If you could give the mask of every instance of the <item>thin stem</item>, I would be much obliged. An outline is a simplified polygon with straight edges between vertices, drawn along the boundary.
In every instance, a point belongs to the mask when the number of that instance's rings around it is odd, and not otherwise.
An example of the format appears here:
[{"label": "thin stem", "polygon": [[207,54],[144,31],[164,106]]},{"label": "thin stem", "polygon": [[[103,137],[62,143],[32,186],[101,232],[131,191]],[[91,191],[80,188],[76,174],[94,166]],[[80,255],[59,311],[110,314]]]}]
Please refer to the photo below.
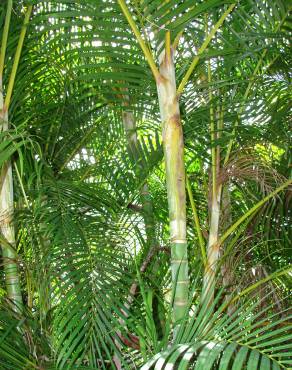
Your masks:
[{"label": "thin stem", "polygon": [[[60,174],[68,164],[74,157],[83,146],[86,141],[91,134],[96,130],[96,125],[94,125],[91,129],[87,130],[89,131],[83,135],[81,139],[73,149],[69,155],[67,157],[63,163],[58,171]],[[58,150],[56,157],[57,157],[59,152]],[[101,120],[97,120],[97,122],[95,123],[97,123]],[[60,151],[62,150],[61,148]]]},{"label": "thin stem", "polygon": [[[203,301],[208,298],[208,305],[212,303],[214,298],[215,284],[215,276],[217,263],[219,258],[218,238],[219,236],[220,210],[222,188],[222,184],[217,185],[217,166],[219,171],[219,155],[217,158],[217,149],[215,146],[216,133],[215,132],[215,118],[212,93],[210,85],[212,81],[211,66],[210,60],[208,60],[208,90],[210,109],[210,125],[211,147],[212,187],[212,193],[210,215],[210,225],[207,252],[208,250],[207,261],[205,268],[203,291]],[[206,16],[205,24],[206,22],[206,34],[208,31],[208,20]],[[218,155],[221,153],[219,148]]]},{"label": "thin stem", "polygon": [[210,87],[211,79],[212,79],[211,74],[211,64],[209,60],[208,62],[208,77],[209,89],[208,89],[210,108],[210,124],[211,146],[211,152],[212,180],[212,198],[216,200],[217,192],[217,188],[216,169],[217,163],[216,148],[214,144],[215,140],[215,130],[214,109],[212,101],[212,92]]},{"label": "thin stem", "polygon": [[177,50],[175,49],[177,48],[181,37],[182,37],[183,33],[183,31],[180,31],[175,38],[173,43],[172,46],[173,50]]},{"label": "thin stem", "polygon": [[3,30],[2,39],[1,49],[0,60],[0,72],[1,88],[2,90],[2,80],[4,67],[6,50],[10,22],[12,9],[12,0],[8,0],[7,3],[7,9],[5,18],[5,22]]},{"label": "thin stem", "polygon": [[201,230],[200,223],[197,210],[196,205],[194,201],[193,195],[189,179],[187,175],[186,176],[186,186],[191,206],[193,214],[196,230],[198,235],[199,243],[203,260],[204,265],[206,265],[207,260],[207,256],[206,252],[204,239]]},{"label": "thin stem", "polygon": [[166,31],[165,40],[165,48],[166,58],[170,59],[171,57],[171,44],[170,31]]},{"label": "thin stem", "polygon": [[188,82],[190,77],[199,61],[201,55],[206,49],[216,33],[223,23],[224,21],[234,8],[236,4],[234,3],[233,2],[223,14],[221,17],[212,29],[208,35],[200,48],[199,48],[197,56],[194,59],[185,75],[182,80],[177,90],[177,95],[181,95],[185,87]]},{"label": "thin stem", "polygon": [[131,14],[130,13],[128,8],[124,0],[117,0],[127,20],[135,35],[138,42],[151,69],[154,76],[155,80],[159,80],[160,76],[159,70],[158,69],[155,63],[153,56],[151,52],[147,46],[141,35]]},{"label": "thin stem", "polygon": [[11,73],[8,84],[6,97],[4,106],[6,110],[8,110],[10,105],[11,97],[14,85],[16,75],[22,50],[27,27],[32,10],[32,5],[29,5],[26,12],[23,25],[21,30],[17,47],[15,55]]},{"label": "thin stem", "polygon": [[21,179],[21,177],[18,170],[17,164],[14,161],[14,166],[17,176],[20,186],[27,208],[29,208],[29,204],[28,201],[27,196],[24,189],[23,183]]},{"label": "thin stem", "polygon": [[[217,125],[217,139],[219,140],[221,137],[224,125],[224,99],[222,102],[221,109],[219,104],[218,109],[218,115],[219,117]],[[220,165],[221,149],[219,143],[217,146],[217,159],[218,175],[220,170]],[[220,90],[219,89],[219,94],[221,94]]]}]

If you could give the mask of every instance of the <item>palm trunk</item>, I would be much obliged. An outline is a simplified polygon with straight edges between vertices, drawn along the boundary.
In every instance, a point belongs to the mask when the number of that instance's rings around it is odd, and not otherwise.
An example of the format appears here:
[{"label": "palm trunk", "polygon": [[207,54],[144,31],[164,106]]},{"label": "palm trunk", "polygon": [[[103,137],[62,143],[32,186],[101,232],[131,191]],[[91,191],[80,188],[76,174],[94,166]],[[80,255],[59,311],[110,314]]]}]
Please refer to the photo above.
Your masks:
[{"label": "palm trunk", "polygon": [[208,243],[207,250],[207,262],[205,268],[204,278],[203,285],[203,291],[202,298],[204,303],[206,302],[209,304],[211,304],[214,298],[215,286],[215,281],[217,266],[218,261],[219,257],[220,246],[218,245],[219,235],[220,208],[221,192],[222,190],[220,185],[216,192],[216,196],[212,198],[210,213],[210,226]]},{"label": "palm trunk", "polygon": [[[2,37],[0,61],[0,116],[2,131],[8,131],[8,112],[16,75],[28,23],[32,10],[32,5],[28,6],[24,19],[24,23],[21,30],[9,80],[6,95],[4,103],[3,90],[3,74],[7,42],[12,9],[12,0],[8,0],[7,5],[7,9]],[[3,235],[11,246],[15,248],[15,230],[12,222],[13,218],[14,203],[13,190],[13,182],[11,161],[7,161],[1,170],[0,181],[0,227]],[[7,248],[2,245],[2,252],[6,286],[8,298],[14,303],[17,311],[21,311],[23,307],[17,261],[17,255],[13,248]]]},{"label": "palm trunk", "polygon": [[[16,261],[17,256],[13,249],[15,246],[15,234],[12,222],[13,216],[13,183],[11,162],[7,161],[1,170],[0,177],[0,228],[3,235],[12,248],[8,248],[2,245],[2,251],[3,265],[5,276],[5,280],[8,297],[14,305],[14,309],[17,311],[21,311],[23,305],[21,293],[20,284],[18,273],[18,269]],[[3,87],[3,73],[5,61],[5,55],[7,42],[12,9],[12,0],[7,1],[7,9],[2,38],[0,61],[0,124],[2,131],[8,131],[8,109],[4,106]]]},{"label": "palm trunk", "polygon": [[[222,184],[218,184],[218,176],[220,169],[220,147],[212,145],[211,150],[212,166],[211,170],[212,176],[212,192],[210,212],[210,221],[209,236],[207,250],[207,260],[203,282],[203,289],[202,293],[203,303],[210,305],[214,301],[216,270],[219,257],[220,247],[218,243],[219,237],[220,208],[222,188]],[[213,144],[220,132],[220,129],[215,133],[215,115],[212,98],[212,91],[210,86],[209,88],[210,118],[210,126],[211,144]],[[208,83],[212,83],[211,63],[212,62],[208,61]],[[206,28],[207,26],[207,18],[206,20]]]},{"label": "palm trunk", "polygon": [[170,223],[169,224],[170,232],[171,254],[171,264],[173,291],[173,317],[175,323],[182,319],[187,309],[189,284],[188,273],[187,245],[186,234],[186,199],[185,182],[184,149],[183,136],[175,79],[175,70],[172,56],[169,48],[164,55],[160,67],[160,77],[157,81],[157,87],[162,125],[163,145],[165,158],[166,180]]},{"label": "palm trunk", "polygon": [[[23,306],[17,262],[17,254],[13,250],[15,247],[15,232],[13,224],[13,211],[14,207],[13,192],[13,182],[11,161],[6,162],[1,171],[0,184],[1,187],[0,192],[0,225],[1,231],[6,240],[13,247],[9,249],[2,245],[3,268],[4,266],[6,288],[8,297],[15,306],[16,311],[21,311]],[[1,112],[0,114],[0,118],[2,122],[2,131],[8,131],[8,114],[3,105],[3,99],[2,88],[1,86],[0,107]]]},{"label": "palm trunk", "polygon": [[[166,32],[165,48],[159,70],[158,70],[152,54],[142,37],[132,17],[124,0],[117,0],[133,31],[148,62],[156,82],[161,116],[163,136],[163,143],[165,159],[167,193],[170,223],[171,262],[173,299],[173,318],[175,323],[183,318],[187,308],[189,284],[188,273],[187,242],[186,237],[186,199],[183,137],[178,100],[178,94],[176,88],[175,71],[171,49],[170,31]],[[180,94],[197,62],[195,60],[190,67],[178,90]],[[213,33],[205,43],[202,52],[219,27],[219,22]]]}]

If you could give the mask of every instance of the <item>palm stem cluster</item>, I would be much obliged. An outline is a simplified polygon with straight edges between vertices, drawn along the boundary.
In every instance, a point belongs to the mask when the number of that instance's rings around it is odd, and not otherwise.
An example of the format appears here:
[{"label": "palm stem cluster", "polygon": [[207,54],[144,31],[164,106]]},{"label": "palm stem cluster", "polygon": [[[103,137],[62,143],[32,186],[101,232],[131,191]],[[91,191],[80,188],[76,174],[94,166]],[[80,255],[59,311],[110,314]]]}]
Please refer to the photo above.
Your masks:
[{"label": "palm stem cluster", "polygon": [[291,7],[286,0],[225,2],[218,0],[192,1],[120,0],[94,1],[40,0],[18,1],[7,0],[1,3],[0,100],[0,191],[0,261],[0,367],[4,369],[251,369],[279,369],[292,367],[291,314],[289,307],[289,290],[291,286],[291,161],[289,126],[291,119],[290,90],[290,60]]}]

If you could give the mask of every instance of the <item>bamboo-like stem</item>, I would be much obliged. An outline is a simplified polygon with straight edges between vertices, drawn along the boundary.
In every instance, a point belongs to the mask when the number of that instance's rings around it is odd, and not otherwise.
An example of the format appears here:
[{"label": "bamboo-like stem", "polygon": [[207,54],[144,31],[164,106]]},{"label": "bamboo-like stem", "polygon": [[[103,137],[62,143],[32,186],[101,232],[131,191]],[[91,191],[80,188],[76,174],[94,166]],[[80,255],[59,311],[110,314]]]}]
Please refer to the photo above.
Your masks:
[{"label": "bamboo-like stem", "polygon": [[1,47],[0,56],[0,72],[1,86],[2,88],[3,69],[4,71],[5,58],[7,42],[9,30],[10,21],[11,17],[12,7],[12,0],[8,0],[7,3],[7,9],[5,18],[5,22],[3,30]]},{"label": "bamboo-like stem", "polygon": [[124,0],[117,0],[132,30],[135,35],[138,42],[151,69],[154,76],[155,80],[159,80],[160,76],[159,70],[158,69],[156,65],[152,54],[142,37],[128,8]]},{"label": "bamboo-like stem", "polygon": [[173,318],[175,323],[183,318],[187,308],[188,302],[188,292],[189,288],[188,269],[186,229],[186,200],[185,179],[183,134],[181,125],[178,98],[176,90],[175,71],[173,60],[173,56],[168,59],[165,52],[161,59],[159,71],[157,68],[152,55],[141,36],[139,31],[124,1],[125,0],[117,0],[136,37],[153,73],[157,86],[162,125],[164,154],[165,154],[166,180],[170,223],[171,256],[172,260],[171,264],[173,287]]},{"label": "bamboo-like stem", "polygon": [[216,148],[214,144],[215,140],[215,124],[214,109],[212,99],[212,93],[210,85],[212,79],[211,74],[211,64],[209,59],[208,64],[208,76],[209,90],[208,95],[209,93],[210,114],[210,125],[211,147],[211,158],[212,164],[211,162],[212,172],[212,199],[215,199],[217,195],[217,163]]},{"label": "bamboo-like stem", "polygon": [[[13,194],[13,183],[11,162],[9,161],[4,164],[1,170],[0,181],[0,228],[3,235],[12,248],[8,248],[2,243],[2,251],[3,263],[7,293],[8,298],[10,299],[14,306],[15,311],[21,312],[23,308],[23,304],[20,285],[17,262],[17,255],[15,249],[15,232],[13,224],[13,211],[14,207]],[[0,118],[2,122],[2,127],[3,131],[8,129],[8,113],[3,108],[3,95],[0,91]]]},{"label": "bamboo-like stem", "polygon": [[204,265],[205,266],[207,262],[207,257],[206,253],[205,244],[201,229],[196,205],[193,198],[193,195],[190,182],[188,177],[186,174],[186,186],[191,206],[195,224],[197,234],[198,234],[199,243],[201,251],[203,261]]},{"label": "bamboo-like stem", "polygon": [[[220,139],[222,135],[224,124],[224,100],[222,103],[222,106],[219,105],[218,109],[219,113],[219,117],[217,127],[217,139]],[[217,168],[219,174],[220,167],[221,151],[220,145],[217,145],[217,164],[218,162]],[[219,93],[220,94],[221,94],[220,90]]]},{"label": "bamboo-like stem", "polygon": [[[243,216],[224,233],[224,234],[219,241],[220,202],[221,204],[222,184],[217,185],[216,182],[217,171],[219,171],[220,152],[220,148],[217,147],[217,151],[213,144],[211,149],[212,153],[212,193],[211,212],[210,216],[211,220],[208,245],[208,262],[205,270],[203,292],[203,299],[207,298],[209,303],[213,301],[215,286],[215,275],[219,266],[218,263],[220,247],[226,239],[235,229],[258,209],[266,200],[260,202]],[[245,102],[249,94],[254,81],[254,79],[263,61],[267,51],[267,49],[262,53],[261,57],[256,66],[243,97],[243,103],[238,112],[238,117],[242,114]],[[210,113],[211,122],[210,126],[211,133],[211,142],[214,142],[215,137],[212,133],[214,130],[214,114],[211,100],[213,99],[209,89]],[[229,142],[224,161],[224,165],[228,162],[234,140],[234,137]],[[210,61],[208,67],[208,82],[211,83],[211,76]],[[233,130],[233,135],[235,134],[235,130],[239,123],[239,118],[236,119]],[[219,117],[219,121],[222,120],[219,124],[223,125],[223,117]],[[264,199],[270,199],[271,194]]]},{"label": "bamboo-like stem", "polygon": [[214,298],[215,284],[215,276],[217,268],[217,264],[219,257],[219,248],[218,244],[220,215],[220,208],[222,188],[221,184],[217,185],[217,173],[219,170],[219,162],[217,158],[218,151],[214,144],[216,138],[215,131],[215,124],[214,109],[212,99],[212,94],[210,85],[212,81],[211,70],[211,64],[208,60],[208,73],[209,93],[210,115],[210,127],[211,145],[212,189],[210,216],[210,224],[209,237],[207,251],[207,263],[205,267],[203,290],[202,294],[203,296],[203,300],[208,299],[208,303],[211,304]]},{"label": "bamboo-like stem", "polygon": [[205,268],[203,288],[202,294],[203,300],[208,299],[209,304],[213,301],[215,288],[215,279],[217,267],[219,256],[219,252],[220,246],[218,242],[219,231],[220,209],[220,204],[222,188],[221,184],[217,190],[216,197],[212,198],[210,214],[210,222],[209,237],[207,251],[207,263]]},{"label": "bamboo-like stem", "polygon": [[[5,23],[5,27],[1,48],[1,62],[0,69],[1,73],[0,100],[0,116],[3,131],[8,130],[8,111],[18,66],[22,49],[28,21],[32,10],[32,6],[28,7],[20,34],[11,73],[8,84],[5,102],[4,102],[2,82],[2,75],[4,67],[5,55],[11,15],[11,8],[12,4],[9,0]],[[11,161],[7,161],[2,168],[1,172],[0,183],[0,226],[3,236],[12,247],[15,247],[15,232],[13,224],[14,199],[13,190],[13,182]],[[14,253],[14,248],[5,248],[5,245],[2,245],[2,251],[3,261],[8,298],[11,300],[14,305],[14,309],[20,313],[23,309],[23,302],[21,292],[20,281],[18,271],[16,251]]]},{"label": "bamboo-like stem", "polygon": [[199,61],[200,57],[200,56],[206,49],[216,33],[217,33],[218,29],[220,28],[227,17],[232,11],[234,8],[236,4],[234,3],[233,2],[223,14],[207,36],[200,48],[199,48],[197,56],[194,58],[188,70],[182,80],[177,90],[177,95],[181,95],[185,87],[188,82],[190,77]]},{"label": "bamboo-like stem", "polygon": [[8,111],[10,103],[16,75],[22,50],[24,40],[27,28],[27,26],[32,10],[32,5],[29,5],[28,7],[24,18],[24,22],[21,30],[17,47],[15,54],[14,60],[10,76],[7,89],[4,106],[7,111]]},{"label": "bamboo-like stem", "polygon": [[166,180],[170,225],[171,259],[171,264],[173,287],[173,318],[175,323],[183,318],[186,312],[188,301],[188,291],[189,287],[188,268],[186,231],[186,200],[185,181],[184,152],[183,133],[180,118],[178,99],[176,91],[175,70],[172,56],[169,60],[165,54],[160,65],[160,73],[162,77],[157,83],[158,95],[162,125],[163,145],[165,158]]}]

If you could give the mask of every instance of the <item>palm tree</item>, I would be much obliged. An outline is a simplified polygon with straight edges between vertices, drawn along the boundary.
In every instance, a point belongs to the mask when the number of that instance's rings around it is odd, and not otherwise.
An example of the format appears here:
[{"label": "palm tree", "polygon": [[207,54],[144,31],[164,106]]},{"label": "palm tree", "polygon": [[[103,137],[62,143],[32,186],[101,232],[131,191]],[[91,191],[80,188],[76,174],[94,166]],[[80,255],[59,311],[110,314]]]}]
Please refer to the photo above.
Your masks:
[{"label": "palm tree", "polygon": [[[107,1],[82,0],[77,2],[43,0],[29,4],[10,2],[1,5],[2,17],[1,71],[5,109],[0,144],[2,169],[9,168],[9,181],[14,187],[14,196],[2,210],[12,209],[15,228],[9,227],[11,237],[5,234],[2,220],[2,261],[0,362],[4,369],[142,368],[227,368],[288,368],[291,364],[290,328],[287,297],[289,286],[289,186],[291,182],[288,130],[289,106],[289,5],[283,1],[225,3],[212,0],[203,2]],[[2,194],[11,195],[2,178]],[[11,301],[20,309],[11,308]]]}]

